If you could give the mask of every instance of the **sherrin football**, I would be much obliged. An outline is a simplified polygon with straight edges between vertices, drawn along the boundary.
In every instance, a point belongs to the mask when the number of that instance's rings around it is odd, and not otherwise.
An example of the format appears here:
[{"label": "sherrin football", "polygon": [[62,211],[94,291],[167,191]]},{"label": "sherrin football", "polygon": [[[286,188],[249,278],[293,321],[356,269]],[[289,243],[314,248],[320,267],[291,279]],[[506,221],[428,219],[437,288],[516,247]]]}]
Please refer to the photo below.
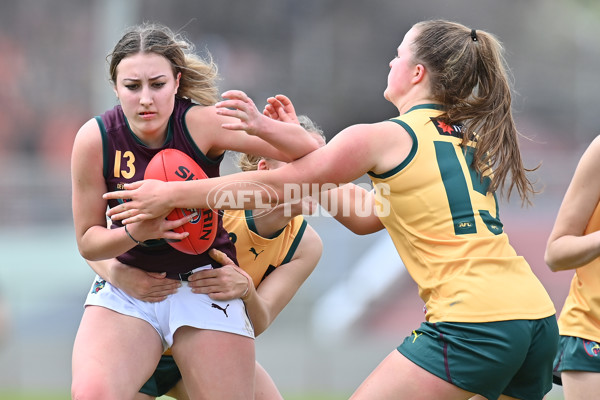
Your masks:
[{"label": "sherrin football", "polygon": [[[188,232],[189,236],[179,241],[168,241],[169,245],[179,251],[189,254],[201,254],[208,250],[212,244],[216,235],[218,223],[216,213],[210,209],[190,209],[176,208],[167,216],[167,220],[176,220],[195,212],[199,214],[191,221],[173,230],[179,233]],[[164,149],[158,153],[151,159],[145,171],[144,179],[154,179],[168,182],[204,179],[208,177],[200,166],[188,155],[178,149]]]}]

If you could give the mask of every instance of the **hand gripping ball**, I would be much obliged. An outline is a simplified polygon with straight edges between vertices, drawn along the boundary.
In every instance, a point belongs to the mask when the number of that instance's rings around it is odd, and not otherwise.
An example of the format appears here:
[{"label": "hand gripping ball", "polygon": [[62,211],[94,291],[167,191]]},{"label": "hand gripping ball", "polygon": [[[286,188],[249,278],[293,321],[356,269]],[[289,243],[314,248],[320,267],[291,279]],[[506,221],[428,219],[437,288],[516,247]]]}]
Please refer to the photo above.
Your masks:
[{"label": "hand gripping ball", "polygon": [[[188,232],[189,236],[179,241],[167,241],[176,250],[189,254],[202,254],[210,248],[216,235],[218,224],[218,217],[215,211],[208,209],[192,209],[176,208],[167,216],[167,220],[176,220],[196,212],[197,216],[189,222],[173,230],[179,233]],[[168,182],[204,179],[208,177],[200,166],[188,155],[176,149],[164,149],[155,155],[149,163],[145,171],[144,179],[154,179]]]}]

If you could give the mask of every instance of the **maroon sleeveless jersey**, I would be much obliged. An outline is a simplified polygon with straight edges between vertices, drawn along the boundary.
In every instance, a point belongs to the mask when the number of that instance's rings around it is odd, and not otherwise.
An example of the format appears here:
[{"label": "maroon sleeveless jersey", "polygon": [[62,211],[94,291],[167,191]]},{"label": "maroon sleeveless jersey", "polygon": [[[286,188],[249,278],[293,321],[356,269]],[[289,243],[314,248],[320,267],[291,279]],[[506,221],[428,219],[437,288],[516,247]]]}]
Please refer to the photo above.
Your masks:
[{"label": "maroon sleeveless jersey", "polygon": [[[209,159],[196,145],[190,135],[185,122],[185,113],[196,104],[189,100],[176,97],[174,110],[169,122],[166,140],[162,147],[152,149],[145,146],[132,132],[120,105],[96,117],[102,135],[104,175],[108,191],[114,191],[122,189],[124,183],[130,183],[144,179],[144,172],[151,158],[163,149],[172,148],[182,151],[194,159],[210,178],[219,176],[219,166],[224,156],[214,160]],[[211,264],[215,267],[221,267],[206,252],[199,255],[190,255],[174,249],[164,239],[146,241],[144,246],[138,245],[117,258],[120,262],[152,272],[167,272],[169,277],[173,277],[180,273],[184,273],[202,265]],[[218,215],[218,230],[212,246],[224,252],[237,264],[235,249],[222,225],[222,216]],[[110,209],[118,204],[123,200],[108,200]],[[112,228],[122,227],[121,221],[114,221]]]}]

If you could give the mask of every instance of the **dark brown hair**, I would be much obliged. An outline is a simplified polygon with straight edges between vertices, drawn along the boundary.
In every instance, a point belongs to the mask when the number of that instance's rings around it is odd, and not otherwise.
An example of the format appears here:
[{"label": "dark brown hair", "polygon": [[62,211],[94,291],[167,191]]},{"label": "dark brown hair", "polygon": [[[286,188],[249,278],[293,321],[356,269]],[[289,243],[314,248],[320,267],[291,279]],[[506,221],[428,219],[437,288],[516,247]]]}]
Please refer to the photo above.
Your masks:
[{"label": "dark brown hair", "polygon": [[462,147],[466,146],[470,140],[476,140],[476,149],[472,167],[482,175],[493,172],[491,184],[488,190],[495,191],[504,187],[510,175],[507,187],[507,198],[516,187],[523,203],[531,203],[530,197],[536,192],[531,181],[527,178],[526,173],[533,170],[524,169],[518,143],[518,133],[513,119],[511,107],[511,89],[509,71],[503,53],[503,46],[495,36],[487,32],[468,28],[458,23],[442,20],[421,21],[413,26],[417,33],[412,45],[415,64],[423,64],[429,73],[433,99],[444,105],[444,113],[439,117],[446,122],[464,125]]}]

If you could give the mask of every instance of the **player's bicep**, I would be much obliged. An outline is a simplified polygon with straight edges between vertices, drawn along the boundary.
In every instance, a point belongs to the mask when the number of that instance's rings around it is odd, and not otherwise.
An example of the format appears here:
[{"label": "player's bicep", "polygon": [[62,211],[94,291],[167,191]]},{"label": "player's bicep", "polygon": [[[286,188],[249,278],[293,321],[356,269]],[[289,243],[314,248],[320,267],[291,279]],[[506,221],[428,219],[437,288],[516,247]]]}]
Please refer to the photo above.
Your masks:
[{"label": "player's bicep", "polygon": [[97,225],[106,226],[106,201],[101,196],[107,190],[102,171],[103,166],[102,145],[99,129],[95,121],[91,120],[82,127],[76,137],[73,147],[71,164],[72,184],[72,205],[75,228],[78,241],[85,232],[92,226]]},{"label": "player's bicep", "polygon": [[596,178],[597,172],[600,168],[600,136],[590,146],[586,151],[579,162],[560,207],[550,238],[551,241],[560,237],[567,235],[579,236],[583,233],[597,205],[600,198],[600,180]]}]

